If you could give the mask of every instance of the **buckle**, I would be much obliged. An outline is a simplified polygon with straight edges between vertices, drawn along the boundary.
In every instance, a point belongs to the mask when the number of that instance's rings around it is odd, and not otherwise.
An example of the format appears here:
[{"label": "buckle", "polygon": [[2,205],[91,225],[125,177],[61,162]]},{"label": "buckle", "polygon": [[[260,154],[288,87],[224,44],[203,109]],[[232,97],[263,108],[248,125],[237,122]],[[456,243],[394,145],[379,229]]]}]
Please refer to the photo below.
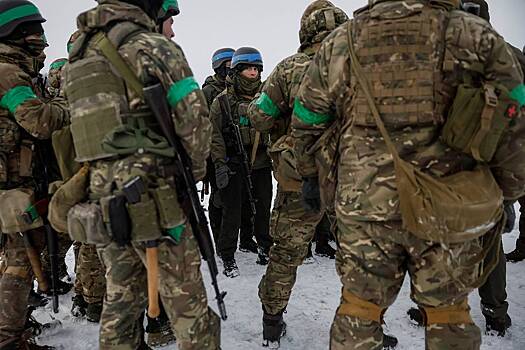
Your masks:
[{"label": "buckle", "polygon": [[498,104],[499,100],[497,94],[496,94],[494,86],[485,83],[484,88],[484,94],[486,106],[487,105],[491,107],[496,107]]}]

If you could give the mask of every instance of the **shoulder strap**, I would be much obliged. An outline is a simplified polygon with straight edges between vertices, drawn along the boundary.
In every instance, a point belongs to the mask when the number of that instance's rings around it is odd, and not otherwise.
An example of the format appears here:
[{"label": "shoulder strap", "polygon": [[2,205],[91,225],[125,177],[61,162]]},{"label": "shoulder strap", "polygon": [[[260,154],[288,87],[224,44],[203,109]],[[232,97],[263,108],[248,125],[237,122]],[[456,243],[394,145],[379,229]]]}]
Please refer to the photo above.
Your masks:
[{"label": "shoulder strap", "polygon": [[380,114],[373,97],[370,91],[371,91],[368,80],[366,78],[361,65],[358,60],[355,50],[352,35],[352,21],[348,21],[348,26],[347,33],[351,64],[352,69],[364,93],[377,126],[386,143],[388,149],[394,158],[395,160],[400,159],[399,155],[392,141],[380,116]]},{"label": "shoulder strap", "polygon": [[95,46],[100,49],[103,54],[119,73],[129,86],[138,96],[143,97],[143,85],[138,78],[134,72],[130,68],[128,63],[124,61],[117,49],[108,38],[104,32],[99,32],[93,38]]}]

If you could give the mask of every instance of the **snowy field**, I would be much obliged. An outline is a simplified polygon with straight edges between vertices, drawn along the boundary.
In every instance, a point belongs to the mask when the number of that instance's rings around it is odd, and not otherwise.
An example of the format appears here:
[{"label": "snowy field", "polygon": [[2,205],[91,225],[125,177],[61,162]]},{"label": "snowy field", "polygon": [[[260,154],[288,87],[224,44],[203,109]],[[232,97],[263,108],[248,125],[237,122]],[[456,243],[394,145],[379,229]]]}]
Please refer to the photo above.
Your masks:
[{"label": "snowy field", "polygon": [[[319,350],[328,349],[330,325],[339,300],[341,285],[335,270],[334,260],[317,257],[315,263],[303,266],[299,269],[297,282],[285,318],[288,325],[288,332],[281,345],[281,350]],[[247,253],[238,253],[236,257],[240,270],[240,278],[229,279],[220,274],[219,281],[221,289],[228,292],[226,302],[229,319],[222,323],[222,350],[243,350],[262,349],[262,313],[257,294],[257,287],[265,268],[255,264],[256,255]],[[508,264],[507,277],[508,300],[510,305],[509,312],[514,324],[505,338],[484,335],[482,349],[513,350],[525,350],[525,262],[516,264]],[[93,325],[84,320],[77,320],[70,315],[71,300],[72,294],[60,297],[60,311],[57,317],[63,324],[63,328],[48,332],[39,338],[39,343],[56,346],[66,350],[89,350],[98,348],[98,325]],[[395,335],[399,338],[398,350],[409,350],[424,349],[424,330],[413,326],[406,315],[406,311],[413,305],[409,298],[409,288],[407,280],[396,302],[386,313],[387,333]],[[470,298],[473,317],[478,326],[484,329],[484,320],[479,307],[479,296],[475,291]],[[518,232],[514,231],[504,236],[504,246],[507,253],[514,248]],[[40,322],[50,322],[52,314],[51,305],[34,313]],[[69,273],[73,276],[73,258],[71,250],[68,256]],[[206,264],[202,264],[206,287],[211,286],[207,272]],[[162,349],[177,349],[175,344]],[[215,302],[211,299],[210,304],[215,308]],[[208,295],[213,296],[209,287]]]}]

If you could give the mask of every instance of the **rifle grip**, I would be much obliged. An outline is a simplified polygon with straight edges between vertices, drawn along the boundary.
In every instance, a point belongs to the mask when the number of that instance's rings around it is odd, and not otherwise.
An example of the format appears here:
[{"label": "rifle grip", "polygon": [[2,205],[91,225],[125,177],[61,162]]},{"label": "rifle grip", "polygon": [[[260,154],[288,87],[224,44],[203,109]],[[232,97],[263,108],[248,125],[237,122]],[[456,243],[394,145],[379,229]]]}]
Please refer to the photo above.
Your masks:
[{"label": "rifle grip", "polygon": [[146,248],[147,281],[148,287],[148,316],[151,318],[155,318],[159,317],[160,313],[159,298],[159,277],[158,254],[158,247],[152,247],[150,248]]}]

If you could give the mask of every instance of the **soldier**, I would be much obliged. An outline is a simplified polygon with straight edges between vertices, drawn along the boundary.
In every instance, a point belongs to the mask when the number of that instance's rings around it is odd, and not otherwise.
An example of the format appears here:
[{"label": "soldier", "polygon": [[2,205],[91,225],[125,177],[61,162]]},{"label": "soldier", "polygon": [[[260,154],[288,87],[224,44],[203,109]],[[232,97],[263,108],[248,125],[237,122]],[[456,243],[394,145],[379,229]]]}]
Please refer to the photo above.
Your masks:
[{"label": "soldier", "polygon": [[[215,167],[216,181],[222,205],[222,226],[216,243],[218,254],[223,261],[225,275],[233,278],[238,276],[239,272],[234,255],[237,248],[239,228],[242,236],[255,229],[255,235],[259,247],[257,263],[263,265],[267,264],[268,254],[272,242],[269,233],[269,228],[272,188],[271,161],[266,152],[268,141],[268,135],[263,133],[259,135],[251,125],[247,115],[247,107],[261,87],[261,73],[263,69],[262,55],[254,48],[244,47],[237,50],[234,55],[232,61],[231,73],[226,79],[227,89],[217,96],[211,107],[210,118],[213,125],[213,132],[211,156]],[[253,223],[246,187],[246,180],[243,173],[243,161],[236,151],[235,138],[227,122],[227,116],[222,113],[219,100],[220,96],[225,96],[232,112],[232,122],[239,126],[243,145],[251,166],[251,176],[253,183],[253,196],[255,200],[256,213]]]},{"label": "soldier", "polygon": [[231,68],[231,62],[235,49],[231,48],[221,48],[214,52],[212,59],[212,68],[215,73],[215,75],[207,77],[202,87],[202,90],[206,97],[209,107],[213,103],[214,99],[222,92],[226,89],[226,80]]},{"label": "soldier", "polygon": [[[24,330],[27,317],[28,296],[32,287],[33,273],[39,274],[39,284],[45,283],[45,276],[41,275],[41,268],[38,255],[44,244],[43,220],[32,215],[23,215],[31,220],[22,220],[20,214],[25,212],[35,201],[47,197],[47,187],[43,185],[49,180],[42,170],[50,166],[46,141],[50,138],[53,131],[59,129],[68,122],[69,116],[66,105],[62,99],[44,100],[36,96],[43,95],[33,83],[33,79],[37,77],[39,68],[38,60],[47,45],[45,39],[42,24],[45,20],[35,5],[28,0],[3,0],[0,5],[0,12],[3,19],[0,29],[0,69],[2,73],[0,81],[0,125],[2,138],[0,153],[0,187],[2,191],[0,210],[1,231],[6,241],[4,248],[6,260],[5,269],[0,281],[0,349],[50,349],[50,347],[39,346],[30,340]],[[32,261],[26,251],[31,252]],[[46,151],[46,157],[40,156]],[[33,243],[25,245],[23,235],[27,243]]]},{"label": "soldier", "polygon": [[[311,148],[329,126],[340,127],[336,133],[338,182],[335,203],[339,246],[336,263],[343,285],[342,298],[331,328],[331,349],[380,349],[382,345],[381,319],[384,312],[394,301],[408,272],[411,278],[411,297],[425,313],[426,349],[479,349],[481,341],[480,333],[470,317],[467,296],[489,269],[480,271],[480,254],[491,248],[488,242],[496,242],[503,223],[496,221],[502,210],[502,195],[487,167],[477,170],[483,172],[480,182],[492,184],[488,202],[491,210],[475,219],[490,224],[474,236],[462,236],[458,243],[449,243],[452,232],[440,211],[418,207],[425,215],[409,216],[415,209],[411,200],[425,195],[418,191],[408,191],[409,182],[400,182],[408,178],[411,168],[420,180],[427,173],[434,187],[451,174],[465,176],[451,198],[463,187],[472,186],[472,193],[481,188],[469,174],[474,174],[475,158],[492,160],[492,171],[506,199],[513,199],[522,195],[525,172],[523,157],[524,120],[516,112],[518,106],[525,103],[525,87],[519,66],[505,42],[486,21],[459,10],[459,1],[419,1],[370,0],[368,6],[356,12],[353,20],[338,29],[323,42],[301,85],[295,105],[292,132],[299,171],[303,179],[303,198],[310,207],[318,207],[320,203],[315,151]],[[483,82],[491,101],[478,100],[490,114],[493,104],[492,83],[504,87],[511,104],[503,103],[494,118],[504,119],[510,136],[500,143],[494,157],[480,158],[476,147],[463,153],[446,146],[439,135],[459,85],[472,78],[472,82]],[[439,226],[427,225],[420,231],[413,229],[439,218]],[[402,193],[403,208],[398,205]],[[468,117],[460,113],[456,118]]]},{"label": "soldier", "polygon": [[[107,287],[101,319],[100,349],[148,349],[142,338],[142,313],[146,306],[146,251],[150,262],[155,249],[158,253],[160,294],[177,338],[178,349],[220,349],[220,322],[218,317],[207,305],[207,299],[200,269],[200,256],[197,244],[177,198],[175,183],[179,181],[172,163],[173,151],[162,136],[155,118],[143,98],[141,86],[160,82],[166,90],[176,132],[192,160],[194,176],[200,180],[205,174],[205,161],[209,152],[211,128],[205,99],[197,84],[180,48],[158,32],[158,10],[175,1],[147,0],[99,0],[98,6],[80,15],[77,20],[80,35],[70,52],[70,61],[65,70],[65,93],[72,110],[71,129],[78,161],[89,163],[89,206],[102,216],[111,235],[100,229],[88,232],[104,242],[97,247],[102,262],[106,269]],[[139,194],[138,200],[126,204],[121,193],[132,186]],[[82,205],[78,209],[79,218],[86,214]],[[126,228],[127,215],[133,227]]]},{"label": "soldier", "polygon": [[61,91],[62,83],[61,81],[62,77],[62,70],[64,66],[67,62],[67,58],[59,58],[51,63],[48,75],[47,84],[47,88],[50,95],[54,97],[60,95]]}]

